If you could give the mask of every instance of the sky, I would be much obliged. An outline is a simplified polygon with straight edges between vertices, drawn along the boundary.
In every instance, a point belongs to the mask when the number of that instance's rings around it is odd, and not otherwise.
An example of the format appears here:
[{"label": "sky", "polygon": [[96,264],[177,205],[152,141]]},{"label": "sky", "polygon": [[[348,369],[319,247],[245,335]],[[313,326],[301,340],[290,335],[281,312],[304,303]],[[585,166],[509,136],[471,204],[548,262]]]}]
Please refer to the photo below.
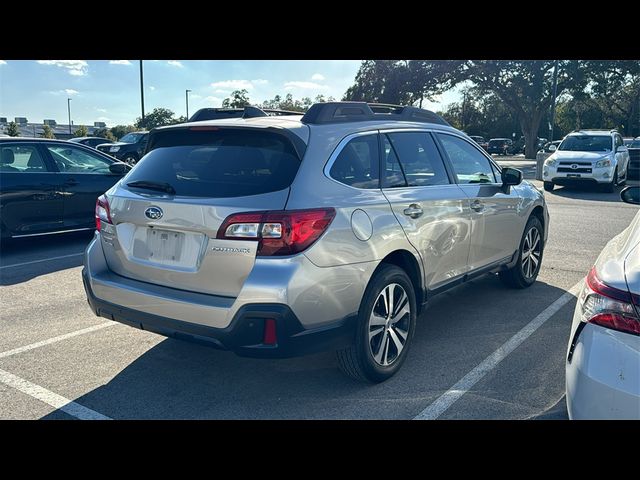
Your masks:
[{"label": "sky", "polygon": [[[141,115],[140,94],[139,60],[0,60],[0,116],[12,120],[16,117],[27,117],[28,121],[41,123],[45,119],[53,119],[60,123],[68,124],[67,98],[71,98],[71,117],[74,124],[92,125],[96,121],[105,122],[109,127],[120,124],[131,124]],[[307,96],[313,99],[318,95],[332,96],[339,100],[353,82],[361,60],[232,60],[216,61],[194,60],[144,60],[145,113],[156,107],[167,107],[178,115],[186,115],[185,90],[189,89],[189,115],[204,107],[217,107],[234,89],[247,89],[251,103],[260,103],[275,96],[291,93],[295,100]],[[423,102],[423,108],[439,110],[447,104],[458,100],[457,91],[451,91],[444,94],[435,102]]]}]

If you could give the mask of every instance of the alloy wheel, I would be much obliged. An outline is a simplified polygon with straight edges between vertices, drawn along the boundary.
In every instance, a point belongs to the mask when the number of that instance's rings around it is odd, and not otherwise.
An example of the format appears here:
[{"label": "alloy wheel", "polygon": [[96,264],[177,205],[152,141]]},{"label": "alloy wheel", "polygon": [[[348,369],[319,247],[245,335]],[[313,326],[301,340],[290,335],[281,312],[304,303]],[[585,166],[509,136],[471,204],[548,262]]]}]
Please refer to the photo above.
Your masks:
[{"label": "alloy wheel", "polygon": [[398,359],[406,344],[409,332],[411,315],[409,298],[404,288],[396,282],[386,286],[377,297],[370,315],[368,329],[368,341],[370,350],[374,360],[378,365],[387,366],[392,364]]},{"label": "alloy wheel", "polygon": [[541,251],[542,246],[540,233],[536,227],[532,227],[527,233],[524,240],[522,250],[522,271],[525,277],[529,279],[533,277],[537,271],[540,265]]}]

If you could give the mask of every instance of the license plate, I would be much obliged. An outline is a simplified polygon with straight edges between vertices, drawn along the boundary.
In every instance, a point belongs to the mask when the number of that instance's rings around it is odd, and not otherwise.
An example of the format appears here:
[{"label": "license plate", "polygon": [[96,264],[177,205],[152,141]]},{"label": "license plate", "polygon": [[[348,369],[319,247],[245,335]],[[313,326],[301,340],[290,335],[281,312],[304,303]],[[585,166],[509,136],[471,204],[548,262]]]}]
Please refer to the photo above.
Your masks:
[{"label": "license plate", "polygon": [[147,228],[147,245],[149,256],[148,260],[158,263],[165,264],[174,264],[180,262],[184,246],[184,233],[153,228]]},{"label": "license plate", "polygon": [[567,174],[567,177],[572,178],[577,178],[581,177],[581,174]]}]

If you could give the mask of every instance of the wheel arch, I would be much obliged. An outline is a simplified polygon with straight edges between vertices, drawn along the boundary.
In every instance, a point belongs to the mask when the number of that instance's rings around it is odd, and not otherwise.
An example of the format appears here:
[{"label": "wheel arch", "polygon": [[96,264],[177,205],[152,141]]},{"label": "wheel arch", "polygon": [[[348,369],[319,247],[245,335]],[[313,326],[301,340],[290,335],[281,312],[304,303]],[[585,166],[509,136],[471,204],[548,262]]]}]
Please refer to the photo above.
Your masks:
[{"label": "wheel arch", "polygon": [[421,310],[425,297],[424,293],[422,269],[416,255],[405,249],[399,249],[388,254],[383,258],[373,274],[374,276],[382,265],[393,265],[397,266],[405,271],[409,277],[413,285],[416,298],[417,309],[419,314]]}]

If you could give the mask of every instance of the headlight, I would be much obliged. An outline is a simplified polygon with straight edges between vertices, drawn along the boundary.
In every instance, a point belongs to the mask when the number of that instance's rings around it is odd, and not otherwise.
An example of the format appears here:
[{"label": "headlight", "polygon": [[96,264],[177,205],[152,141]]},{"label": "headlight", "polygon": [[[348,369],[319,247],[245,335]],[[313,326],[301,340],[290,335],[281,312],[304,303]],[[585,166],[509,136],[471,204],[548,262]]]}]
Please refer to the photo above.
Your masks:
[{"label": "headlight", "polygon": [[551,167],[555,166],[556,162],[556,159],[551,158],[546,160],[545,159],[544,165],[550,167]]},{"label": "headlight", "polygon": [[120,146],[112,146],[109,151],[112,152],[118,152],[120,150]]},{"label": "headlight", "polygon": [[609,167],[611,164],[611,160],[609,159],[604,159],[597,162],[596,163],[595,167],[598,168]]}]

